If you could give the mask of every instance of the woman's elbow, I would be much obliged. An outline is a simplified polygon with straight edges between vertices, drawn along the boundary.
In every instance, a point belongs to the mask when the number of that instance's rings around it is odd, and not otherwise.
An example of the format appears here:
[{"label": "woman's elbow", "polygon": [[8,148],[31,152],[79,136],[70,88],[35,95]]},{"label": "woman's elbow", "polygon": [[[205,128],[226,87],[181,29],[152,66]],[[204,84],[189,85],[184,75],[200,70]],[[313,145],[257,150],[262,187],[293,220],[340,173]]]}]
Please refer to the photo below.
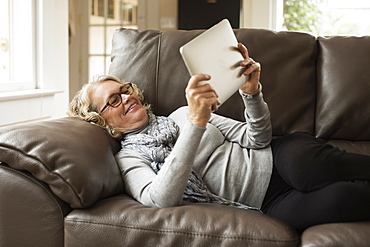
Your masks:
[{"label": "woman's elbow", "polygon": [[169,201],[165,200],[167,201],[159,201],[155,202],[153,201],[149,204],[151,205],[146,205],[151,207],[154,208],[167,208],[179,206],[182,204],[182,200],[180,201]]},{"label": "woman's elbow", "polygon": [[272,136],[271,135],[265,136],[262,138],[263,137],[257,138],[254,140],[253,139],[253,144],[255,149],[261,149],[265,148],[269,146],[272,140]]},{"label": "woman's elbow", "polygon": [[155,208],[165,208],[174,207],[182,205],[182,197],[178,198],[173,197],[175,196],[168,195],[170,196],[158,196],[160,197],[155,196],[151,196],[142,202],[144,205]]}]

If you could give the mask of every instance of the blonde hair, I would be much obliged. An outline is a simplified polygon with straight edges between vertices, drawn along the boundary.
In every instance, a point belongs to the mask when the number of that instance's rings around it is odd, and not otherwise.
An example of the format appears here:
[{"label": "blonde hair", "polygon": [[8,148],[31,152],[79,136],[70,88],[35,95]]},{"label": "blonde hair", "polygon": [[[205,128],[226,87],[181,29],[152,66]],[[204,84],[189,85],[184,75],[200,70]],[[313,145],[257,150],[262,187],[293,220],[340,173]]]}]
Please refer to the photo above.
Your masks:
[{"label": "blonde hair", "polygon": [[[93,80],[83,86],[82,89],[77,92],[72,100],[69,105],[68,115],[74,117],[78,117],[83,120],[98,126],[107,130],[110,135],[115,138],[122,138],[122,133],[111,126],[109,124],[104,117],[102,117],[98,110],[96,105],[91,100],[91,94],[96,86],[106,81],[114,81],[121,84],[126,84],[117,78],[112,76],[104,75],[98,75],[93,78]],[[149,114],[151,112],[150,105],[144,102],[144,97],[141,90],[134,84],[132,84],[135,94],[136,94],[146,110]]]}]

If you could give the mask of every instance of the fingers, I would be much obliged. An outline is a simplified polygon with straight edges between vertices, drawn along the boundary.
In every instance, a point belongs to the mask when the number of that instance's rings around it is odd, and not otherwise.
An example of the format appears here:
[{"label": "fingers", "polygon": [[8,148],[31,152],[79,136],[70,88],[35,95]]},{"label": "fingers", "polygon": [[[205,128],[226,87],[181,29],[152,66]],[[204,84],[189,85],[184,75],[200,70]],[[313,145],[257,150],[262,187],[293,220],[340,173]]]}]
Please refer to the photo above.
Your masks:
[{"label": "fingers", "polygon": [[243,44],[239,43],[238,47],[244,59],[240,64],[240,66],[244,68],[243,75],[248,76],[247,79],[246,83],[239,89],[243,92],[247,94],[253,94],[258,91],[259,85],[258,87],[260,77],[261,69],[261,65],[260,63],[255,61],[250,57],[249,58],[249,54],[248,50]]},{"label": "fingers", "polygon": [[244,72],[242,73],[245,75],[249,75],[255,72],[256,73],[260,73],[261,71],[261,64],[259,62],[255,62],[253,59],[249,58],[241,63],[241,66],[246,68]]},{"label": "fingers", "polygon": [[246,75],[248,75],[252,73],[253,72],[259,72],[261,71],[261,67],[260,63],[256,62],[251,58],[249,57],[249,53],[247,48],[241,43],[238,43],[238,48],[240,51],[244,59],[240,64],[241,67],[245,67],[246,69],[243,74]]},{"label": "fingers", "polygon": [[197,88],[199,86],[199,82],[203,81],[207,81],[211,79],[211,77],[209,75],[205,74],[196,74],[198,75],[193,75],[190,79],[188,83],[187,89],[193,88]]},{"label": "fingers", "polygon": [[214,89],[207,83],[199,86],[199,82],[208,80],[211,78],[209,75],[201,74],[192,76],[188,83],[186,90],[186,96],[189,108],[189,119],[192,123],[200,126],[205,127],[210,117],[212,111],[217,110],[219,104],[218,99],[217,101],[218,96]]},{"label": "fingers", "polygon": [[249,54],[248,50],[242,43],[238,43],[238,48],[240,51],[244,59],[245,59],[249,58]]},{"label": "fingers", "polygon": [[218,96],[216,92],[208,83],[201,85],[200,86],[200,82],[210,80],[211,78],[209,75],[205,74],[198,74],[193,76],[192,76],[189,81],[186,90],[185,89],[186,94],[200,94],[204,97],[206,98],[215,97],[217,98]]},{"label": "fingers", "polygon": [[189,81],[188,85],[185,91],[187,96],[188,97],[197,100],[201,98],[207,99],[218,98],[218,96],[216,92],[211,86],[211,85],[207,83],[199,86],[199,82],[209,80],[211,77],[208,75],[203,74],[199,74],[191,77]]}]

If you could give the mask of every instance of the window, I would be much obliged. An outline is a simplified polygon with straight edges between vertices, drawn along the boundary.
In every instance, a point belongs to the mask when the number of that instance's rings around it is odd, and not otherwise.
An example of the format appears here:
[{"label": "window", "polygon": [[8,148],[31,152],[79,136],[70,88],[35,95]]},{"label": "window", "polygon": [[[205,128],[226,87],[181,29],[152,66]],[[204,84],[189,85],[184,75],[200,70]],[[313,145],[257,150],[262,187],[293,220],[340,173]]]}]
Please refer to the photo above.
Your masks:
[{"label": "window", "polygon": [[36,72],[35,33],[35,0],[4,0],[0,2],[0,86],[0,91],[10,91],[36,88]]},{"label": "window", "polygon": [[306,31],[316,35],[324,36],[329,35],[368,35],[370,32],[370,23],[368,20],[368,16],[370,16],[370,1],[366,0],[303,0],[284,0],[283,14],[284,24],[283,29],[301,31]]},{"label": "window", "polygon": [[114,32],[117,28],[126,27],[137,29],[137,19],[136,15],[137,11],[137,0],[91,0],[90,5],[89,36],[89,78],[91,78],[97,74],[107,74],[110,64],[110,57],[112,37]]}]

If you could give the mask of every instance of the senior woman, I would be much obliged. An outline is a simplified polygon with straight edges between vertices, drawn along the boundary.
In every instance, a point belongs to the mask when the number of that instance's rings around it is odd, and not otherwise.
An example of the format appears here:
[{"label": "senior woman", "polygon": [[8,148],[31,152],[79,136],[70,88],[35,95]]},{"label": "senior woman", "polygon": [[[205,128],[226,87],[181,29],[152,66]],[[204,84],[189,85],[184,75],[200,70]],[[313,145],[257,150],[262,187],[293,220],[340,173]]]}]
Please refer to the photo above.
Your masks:
[{"label": "senior woman", "polygon": [[181,205],[183,201],[215,203],[253,210],[257,210],[284,220],[300,231],[317,224],[335,222],[370,220],[370,157],[343,152],[305,133],[296,133],[272,140],[270,116],[267,104],[263,101],[262,87],[259,81],[261,69],[260,64],[249,57],[247,48],[238,43],[238,47],[245,59],[239,65],[245,68],[244,74],[249,78],[239,91],[244,102],[246,122],[240,122],[211,113],[218,108],[217,94],[209,84],[197,85],[202,81],[210,80],[210,76],[203,74],[192,76],[186,88],[187,107],[179,108],[168,117],[152,115],[149,105],[144,103],[142,94],[135,84],[121,82],[113,77],[107,76],[101,77],[83,87],[71,102],[69,115],[78,117],[107,129],[112,136],[121,139],[122,149],[116,156],[122,175],[127,193],[143,204],[153,207],[168,207]]}]

